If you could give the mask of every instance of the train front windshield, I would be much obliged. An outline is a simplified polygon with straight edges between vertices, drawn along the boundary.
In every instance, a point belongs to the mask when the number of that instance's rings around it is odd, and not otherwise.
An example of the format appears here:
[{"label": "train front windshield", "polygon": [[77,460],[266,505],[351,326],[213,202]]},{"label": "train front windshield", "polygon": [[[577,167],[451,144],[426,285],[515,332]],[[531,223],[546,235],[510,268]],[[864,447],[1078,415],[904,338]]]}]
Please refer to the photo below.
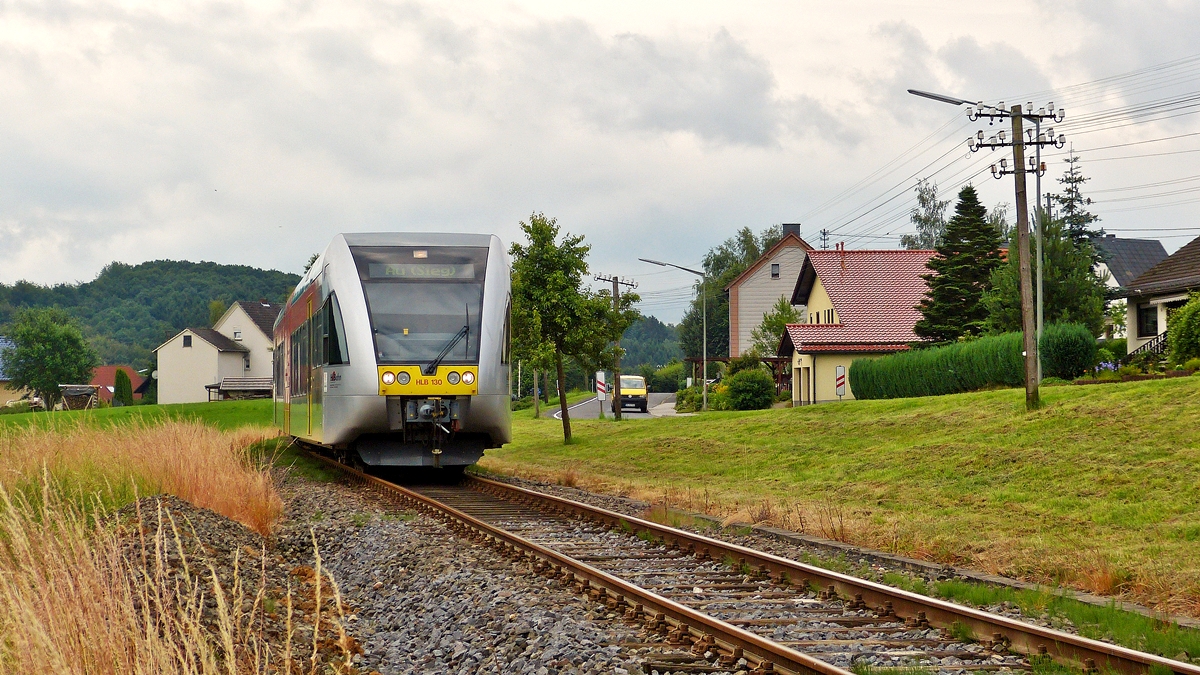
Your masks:
[{"label": "train front windshield", "polygon": [[364,289],[379,363],[429,363],[446,351],[442,363],[478,363],[484,281],[488,250],[480,247],[414,247],[352,247],[351,251]]}]

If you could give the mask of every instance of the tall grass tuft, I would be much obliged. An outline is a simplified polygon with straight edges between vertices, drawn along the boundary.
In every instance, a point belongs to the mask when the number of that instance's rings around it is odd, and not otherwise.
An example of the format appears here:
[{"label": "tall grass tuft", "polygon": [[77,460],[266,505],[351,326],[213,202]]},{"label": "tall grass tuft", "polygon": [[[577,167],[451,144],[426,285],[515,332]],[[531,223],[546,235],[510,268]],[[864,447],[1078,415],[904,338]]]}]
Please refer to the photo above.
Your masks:
[{"label": "tall grass tuft", "polygon": [[[214,569],[187,559],[178,525],[160,508],[157,514],[139,514],[132,530],[113,526],[111,514],[98,502],[89,511],[64,496],[47,474],[33,496],[0,489],[0,671],[63,675],[114,675],[132,673],[148,675],[223,675],[311,672],[315,659],[304,664],[293,662],[292,650],[307,652],[307,645],[294,644],[290,629],[282,640],[265,634],[264,587],[243,586],[235,559],[232,585],[224,586]],[[341,605],[321,607],[319,595],[315,614],[341,627]],[[343,672],[350,656],[342,639],[342,655],[334,655]],[[289,609],[294,602],[290,590],[286,599]]]},{"label": "tall grass tuft", "polygon": [[[170,421],[155,424],[136,422],[103,428],[76,423],[49,428],[7,428],[0,431],[0,485],[35,498],[40,493],[41,472],[48,471],[60,488],[78,495],[96,495],[103,506],[113,508],[132,501],[136,494],[168,493],[237,521],[265,536],[282,513],[283,504],[273,486],[268,465],[245,450],[253,443],[278,434],[270,428],[249,428],[227,433],[196,422]],[[94,500],[86,499],[79,503],[90,509]]]}]

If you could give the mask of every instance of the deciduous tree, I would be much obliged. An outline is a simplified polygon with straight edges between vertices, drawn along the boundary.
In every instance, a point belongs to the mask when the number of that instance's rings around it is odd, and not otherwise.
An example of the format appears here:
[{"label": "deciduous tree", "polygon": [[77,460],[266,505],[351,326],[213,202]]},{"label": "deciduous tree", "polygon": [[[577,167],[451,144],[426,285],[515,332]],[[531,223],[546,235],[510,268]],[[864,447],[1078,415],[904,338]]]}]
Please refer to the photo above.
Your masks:
[{"label": "deciduous tree", "polygon": [[634,293],[625,294],[621,305],[614,309],[608,292],[594,293],[584,286],[584,277],[588,274],[587,256],[591,247],[583,243],[583,236],[566,234],[560,240],[557,220],[535,212],[527,222],[521,222],[520,227],[527,240],[526,244],[513,243],[509,251],[513,258],[513,303],[530,317],[536,317],[536,330],[528,339],[531,344],[551,346],[557,376],[564,442],[571,442],[571,431],[563,359],[571,356],[582,362],[603,360],[605,351],[612,349],[611,343],[638,317],[631,305],[639,299]]},{"label": "deciduous tree", "polygon": [[100,360],[85,340],[80,329],[66,312],[56,307],[18,310],[11,323],[3,329],[14,345],[4,349],[2,357],[14,388],[29,390],[41,398],[47,407],[51,407],[60,399],[59,384],[87,384]]},{"label": "deciduous tree", "polygon": [[771,311],[764,315],[762,322],[751,332],[752,346],[750,351],[759,356],[774,356],[777,352],[787,324],[792,323],[799,323],[801,318],[799,310],[791,304],[788,296],[781,296],[776,302]]},{"label": "deciduous tree", "polygon": [[945,212],[949,204],[949,200],[937,200],[937,184],[927,180],[919,180],[915,190],[917,194],[917,206],[910,211],[910,220],[916,227],[916,234],[901,236],[901,244],[904,248],[912,250],[927,250],[936,248],[946,227]]},{"label": "deciduous tree", "polygon": [[992,273],[1001,265],[1000,234],[994,224],[988,222],[987,210],[979,201],[974,186],[967,185],[960,190],[954,216],[949,221],[933,256],[927,264],[932,273],[923,276],[930,287],[917,307],[923,316],[914,327],[916,335],[933,342],[952,342],[964,335],[977,335],[983,331],[988,312],[982,301],[983,294],[990,288]]}]

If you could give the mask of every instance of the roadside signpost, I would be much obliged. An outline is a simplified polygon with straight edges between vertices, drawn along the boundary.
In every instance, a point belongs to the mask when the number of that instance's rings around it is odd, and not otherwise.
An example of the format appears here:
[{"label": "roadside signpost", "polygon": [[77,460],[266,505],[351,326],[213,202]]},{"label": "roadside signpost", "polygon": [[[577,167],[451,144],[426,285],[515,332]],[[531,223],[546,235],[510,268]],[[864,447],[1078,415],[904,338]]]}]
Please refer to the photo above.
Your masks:
[{"label": "roadside signpost", "polygon": [[604,417],[603,409],[606,398],[607,390],[604,371],[597,371],[595,376],[596,380],[596,391],[597,399],[599,402],[599,416],[602,420]]},{"label": "roadside signpost", "polygon": [[835,371],[836,394],[841,401],[846,392],[846,367],[838,364]]}]

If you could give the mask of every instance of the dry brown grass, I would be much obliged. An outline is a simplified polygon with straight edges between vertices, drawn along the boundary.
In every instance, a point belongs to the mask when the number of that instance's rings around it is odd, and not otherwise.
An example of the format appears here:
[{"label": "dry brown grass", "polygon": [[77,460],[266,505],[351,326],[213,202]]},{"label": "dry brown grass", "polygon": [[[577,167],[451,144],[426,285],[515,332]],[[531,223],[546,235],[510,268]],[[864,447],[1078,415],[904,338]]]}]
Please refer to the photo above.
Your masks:
[{"label": "dry brown grass", "polygon": [[269,469],[252,459],[245,449],[254,442],[276,436],[278,432],[267,428],[247,428],[227,433],[199,423],[172,421],[158,424],[133,423],[104,428],[75,424],[52,429],[26,428],[0,430],[0,484],[11,490],[38,483],[44,469],[66,488],[82,494],[99,494],[110,506],[131,500],[136,492],[142,494],[167,493],[245,524],[255,531],[266,536],[282,512],[282,503],[272,484]]},{"label": "dry brown grass", "polygon": [[[149,675],[224,675],[315,672],[315,658],[302,660],[291,652],[306,653],[309,646],[296,642],[292,628],[292,593],[287,593],[288,629],[282,640],[269,641],[263,634],[264,589],[242,586],[235,560],[232,585],[223,586],[214,568],[195,565],[184,556],[180,561],[180,525],[164,514],[141,514],[135,528],[139,535],[122,537],[102,509],[98,518],[63,497],[47,480],[36,495],[38,503],[0,489],[0,663],[0,671],[44,674],[114,675],[130,673]],[[341,602],[321,604],[318,595],[316,615],[341,627]],[[349,660],[337,659],[344,672]]]},{"label": "dry brown grass", "polygon": [[[282,513],[282,502],[272,483],[269,465],[247,453],[249,444],[277,435],[270,428],[222,432],[199,423],[167,422],[154,425],[139,423],[106,428],[77,425],[0,431],[0,672],[91,674],[200,675],[260,673],[315,673],[319,669],[348,670],[351,642],[342,629],[342,605],[331,577],[317,563],[315,588],[295,597],[290,587],[286,596],[286,631],[269,628],[264,567],[261,585],[243,584],[237,558],[224,584],[214,568],[188,560],[179,539],[182,525],[160,512],[140,515],[132,530],[114,526],[113,509],[146,494],[167,493],[240,522],[266,536]],[[293,618],[293,600],[305,607],[306,621],[323,628],[312,632],[312,645],[299,638]]]}]

